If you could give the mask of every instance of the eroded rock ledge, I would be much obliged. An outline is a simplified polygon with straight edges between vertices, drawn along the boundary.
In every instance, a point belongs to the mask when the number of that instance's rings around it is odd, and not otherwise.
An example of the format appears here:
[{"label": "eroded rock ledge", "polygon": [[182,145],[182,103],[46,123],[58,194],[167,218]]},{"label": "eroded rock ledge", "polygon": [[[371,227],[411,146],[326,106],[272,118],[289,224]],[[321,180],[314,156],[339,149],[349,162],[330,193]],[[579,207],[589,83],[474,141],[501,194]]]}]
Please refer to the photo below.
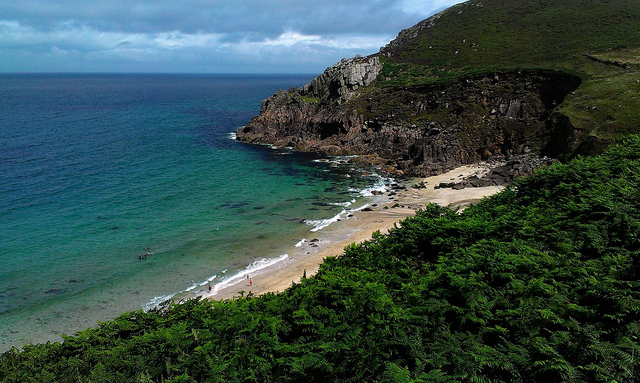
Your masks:
[{"label": "eroded rock ledge", "polygon": [[304,87],[279,92],[263,101],[260,114],[236,132],[240,141],[292,147],[297,150],[316,152],[327,155],[361,155],[361,161],[379,164],[388,172],[416,176],[426,176],[441,173],[462,165],[525,154],[535,155],[552,155],[571,138],[571,127],[555,125],[560,120],[554,110],[580,83],[580,78],[559,72],[519,72],[499,73],[471,78],[447,85],[394,88],[376,87],[374,81],[381,69],[377,56],[341,61]]}]

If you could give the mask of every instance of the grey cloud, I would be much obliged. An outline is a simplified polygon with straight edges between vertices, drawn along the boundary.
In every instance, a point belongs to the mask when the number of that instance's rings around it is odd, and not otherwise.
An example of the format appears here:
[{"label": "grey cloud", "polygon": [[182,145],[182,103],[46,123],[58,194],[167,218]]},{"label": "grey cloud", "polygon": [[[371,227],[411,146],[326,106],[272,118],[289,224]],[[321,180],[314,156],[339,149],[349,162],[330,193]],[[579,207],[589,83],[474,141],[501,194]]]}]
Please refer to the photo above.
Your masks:
[{"label": "grey cloud", "polygon": [[[225,72],[288,72],[317,73],[344,57],[370,54],[389,41],[402,29],[409,27],[440,7],[457,3],[461,0],[326,0],[321,2],[316,0],[105,0],[8,0],[0,4],[0,71],[38,71]],[[407,3],[423,12],[403,12],[401,5]]]},{"label": "grey cloud", "polygon": [[58,28],[62,23],[76,23],[100,30],[131,33],[154,33],[164,31],[180,31],[186,33],[219,33],[234,36],[246,35],[267,38],[276,36],[287,30],[295,30],[305,34],[344,33],[387,33],[404,28],[417,21],[415,16],[404,14],[397,6],[398,0],[389,1],[353,0],[347,1],[287,0],[283,1],[267,0],[192,0],[181,1],[169,0],[152,1],[138,0],[89,1],[84,0],[22,0],[4,2],[0,6],[0,19],[19,21],[25,25],[46,30]]}]

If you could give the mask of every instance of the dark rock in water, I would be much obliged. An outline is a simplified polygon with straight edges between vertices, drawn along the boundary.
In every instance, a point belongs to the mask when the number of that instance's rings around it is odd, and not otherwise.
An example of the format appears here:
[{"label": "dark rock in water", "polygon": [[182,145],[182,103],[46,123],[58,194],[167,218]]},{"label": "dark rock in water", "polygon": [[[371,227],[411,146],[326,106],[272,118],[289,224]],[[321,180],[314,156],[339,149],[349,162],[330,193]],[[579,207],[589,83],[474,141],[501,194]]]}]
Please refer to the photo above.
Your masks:
[{"label": "dark rock in water", "polygon": [[64,292],[66,290],[58,289],[50,289],[45,292],[45,294],[59,294]]},{"label": "dark rock in water", "polygon": [[365,207],[362,211],[369,212],[373,211],[373,208],[369,207]]}]

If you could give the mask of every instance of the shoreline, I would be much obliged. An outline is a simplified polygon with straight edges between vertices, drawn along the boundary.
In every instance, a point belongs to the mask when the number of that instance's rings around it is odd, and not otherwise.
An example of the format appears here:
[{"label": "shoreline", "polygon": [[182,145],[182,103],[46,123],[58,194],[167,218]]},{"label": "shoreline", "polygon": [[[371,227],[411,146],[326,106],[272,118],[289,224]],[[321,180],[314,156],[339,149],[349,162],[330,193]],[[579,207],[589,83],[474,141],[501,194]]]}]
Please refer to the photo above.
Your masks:
[{"label": "shoreline", "polygon": [[[430,202],[446,206],[466,206],[476,202],[501,190],[503,186],[491,186],[456,190],[449,188],[436,189],[433,187],[444,182],[460,181],[464,178],[474,175],[482,176],[489,169],[485,165],[466,165],[436,176],[414,179],[414,183],[423,181],[427,187],[418,190],[407,185],[407,190],[397,190],[395,196],[388,193],[374,197],[373,201],[368,204],[373,210],[368,211],[362,208],[351,212],[348,217],[315,232],[309,231],[308,237],[289,249],[286,256],[273,253],[272,257],[280,256],[280,260],[251,274],[251,285],[249,282],[248,275],[215,291],[202,294],[202,298],[218,300],[232,299],[240,296],[240,291],[257,295],[272,292],[282,292],[294,283],[298,283],[305,273],[308,278],[315,274],[326,257],[341,255],[345,247],[353,243],[360,243],[370,239],[375,231],[385,234],[400,221],[415,214],[417,210],[424,207]],[[399,207],[393,207],[396,203]]]}]

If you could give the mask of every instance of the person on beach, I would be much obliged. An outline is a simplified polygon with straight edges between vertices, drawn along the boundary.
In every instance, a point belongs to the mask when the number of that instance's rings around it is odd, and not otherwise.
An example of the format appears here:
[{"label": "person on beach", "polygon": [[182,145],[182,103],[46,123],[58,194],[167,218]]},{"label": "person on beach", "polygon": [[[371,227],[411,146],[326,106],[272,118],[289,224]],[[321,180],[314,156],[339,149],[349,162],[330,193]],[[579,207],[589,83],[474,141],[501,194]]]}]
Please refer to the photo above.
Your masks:
[{"label": "person on beach", "polygon": [[249,286],[252,286],[252,280],[253,279],[249,278]]},{"label": "person on beach", "polygon": [[212,291],[212,287],[209,283],[208,289],[210,293]]}]

